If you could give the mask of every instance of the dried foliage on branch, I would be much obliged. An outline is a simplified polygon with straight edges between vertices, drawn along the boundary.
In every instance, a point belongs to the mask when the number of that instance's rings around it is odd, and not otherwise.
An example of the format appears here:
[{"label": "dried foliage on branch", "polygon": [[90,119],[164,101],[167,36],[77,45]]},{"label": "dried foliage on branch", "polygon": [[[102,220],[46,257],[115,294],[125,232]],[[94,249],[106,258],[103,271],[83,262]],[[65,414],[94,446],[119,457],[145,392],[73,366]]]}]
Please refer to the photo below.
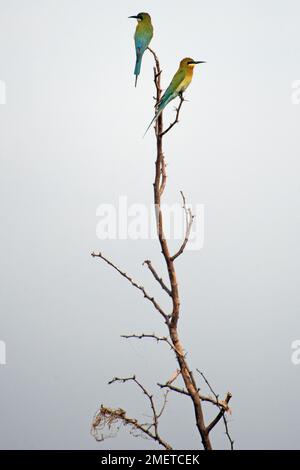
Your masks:
[{"label": "dried foliage on branch", "polygon": [[[143,423],[134,418],[129,417],[124,409],[112,409],[102,405],[95,415],[92,425],[92,433],[97,440],[102,440],[115,434],[121,426],[128,426],[132,434],[136,436],[142,436],[155,441],[165,449],[172,449],[171,444],[160,435],[159,428],[159,421],[166,409],[168,392],[172,392],[187,397],[190,401],[193,408],[198,432],[204,449],[208,451],[212,449],[210,433],[221,420],[223,423],[230,446],[233,450],[233,441],[229,433],[228,424],[226,414],[230,413],[229,402],[232,396],[228,391],[224,399],[220,400],[203,373],[197,370],[202,380],[208,388],[211,395],[204,395],[198,385],[194,375],[189,366],[184,348],[178,333],[178,324],[180,316],[180,297],[175,262],[184,252],[188,242],[194,218],[191,210],[187,208],[184,194],[181,192],[186,222],[185,236],[177,251],[171,254],[164,232],[164,220],[161,205],[161,200],[167,183],[166,165],[163,150],[163,138],[179,121],[180,111],[184,102],[183,96],[181,95],[174,121],[164,129],[163,122],[163,112],[158,118],[155,124],[156,150],[154,189],[154,200],[158,240],[168,273],[168,282],[164,281],[152,264],[151,260],[147,259],[144,263],[152,274],[154,279],[171,300],[172,308],[170,312],[163,309],[156,299],[142,286],[131,278],[128,274],[101,253],[92,253],[92,257],[101,259],[121,275],[148,300],[163,319],[169,336],[159,336],[147,333],[123,335],[124,339],[136,339],[140,340],[151,339],[158,342],[166,343],[174,354],[177,364],[176,370],[170,379],[164,383],[157,383],[158,388],[165,391],[163,397],[163,403],[160,409],[155,402],[153,396],[136,377],[122,378],[115,377],[108,384],[132,382],[140,389],[147,399],[152,415],[150,422]],[[159,60],[154,51],[149,48],[154,58],[155,63],[154,72],[154,79],[156,94],[155,98],[157,106],[162,96],[161,79],[162,73]],[[206,425],[202,406],[205,401],[217,409],[217,415]],[[183,387],[178,387],[175,383],[180,377],[183,383]]]}]

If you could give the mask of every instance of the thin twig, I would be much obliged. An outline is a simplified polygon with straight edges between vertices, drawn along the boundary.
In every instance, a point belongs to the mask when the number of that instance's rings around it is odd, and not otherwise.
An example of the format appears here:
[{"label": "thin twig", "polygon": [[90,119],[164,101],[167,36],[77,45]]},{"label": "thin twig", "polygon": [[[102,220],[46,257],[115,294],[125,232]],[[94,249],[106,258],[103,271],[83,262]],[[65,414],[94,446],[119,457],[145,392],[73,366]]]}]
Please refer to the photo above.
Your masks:
[{"label": "thin twig", "polygon": [[181,373],[180,369],[176,369],[176,370],[168,380],[168,381],[165,383],[169,385],[176,381],[177,379],[181,374]]},{"label": "thin twig", "polygon": [[166,285],[163,280],[164,279],[160,278],[153,266],[150,260],[145,260],[143,264],[144,265],[146,264],[156,280],[161,286],[168,294],[170,297],[172,296],[171,291]]},{"label": "thin twig", "polygon": [[[151,437],[158,441],[162,445],[167,449],[171,449],[171,446],[164,441],[160,436],[158,432],[159,418],[162,414],[165,409],[167,400],[166,393],[164,397],[164,402],[160,412],[157,412],[154,400],[152,394],[150,394],[143,384],[136,379],[136,376],[124,378],[114,377],[109,383],[109,385],[118,382],[124,383],[127,382],[134,382],[142,391],[144,395],[148,398],[153,417],[153,421],[147,429],[148,434],[151,428],[154,427],[154,433]],[[139,426],[143,427],[142,425]]]},{"label": "thin twig", "polygon": [[223,420],[225,429],[225,433],[230,443],[230,446],[231,450],[234,450],[234,439],[233,441],[229,432],[228,421],[224,413],[223,417]]},{"label": "thin twig", "polygon": [[201,375],[207,385],[209,389],[213,394],[218,401],[218,399],[219,395],[216,395],[216,394],[212,388],[210,384],[203,373],[204,372],[201,372],[197,367],[197,372]]},{"label": "thin twig", "polygon": [[183,96],[182,94],[179,95],[180,101],[180,102],[176,110],[175,120],[160,134],[161,137],[165,136],[176,124],[177,123],[179,123],[179,117],[180,111],[184,101],[186,101]]},{"label": "thin twig", "polygon": [[190,397],[190,396],[189,392],[188,392],[182,388],[180,388],[168,383],[164,384],[158,383],[157,385],[162,389],[164,388],[168,388],[170,390],[177,392],[177,393],[185,395]]},{"label": "thin twig", "polygon": [[162,153],[161,160],[161,182],[159,188],[159,193],[161,197],[165,189],[167,180],[166,165],[164,156]]},{"label": "thin twig", "polygon": [[185,213],[186,219],[186,229],[184,241],[179,249],[171,258],[172,262],[173,261],[182,254],[189,240],[191,229],[193,223],[194,217],[191,211],[191,209],[186,207],[186,202],[185,197],[182,191],[180,191],[182,197],[183,203],[183,209]]},{"label": "thin twig", "polygon": [[158,74],[160,75],[162,73],[162,69],[161,71],[159,60],[158,57],[154,51],[149,47],[148,48],[149,52],[150,51],[154,58],[155,62],[156,69]]},{"label": "thin twig", "polygon": [[161,417],[165,410],[167,405],[167,400],[169,392],[168,389],[164,395],[164,400],[160,411],[157,416],[159,418]]},{"label": "thin twig", "polygon": [[109,265],[115,269],[118,273],[129,281],[133,287],[134,287],[141,291],[146,299],[150,301],[158,312],[162,315],[168,325],[169,321],[169,317],[168,316],[163,310],[153,297],[148,294],[143,286],[138,285],[126,272],[124,272],[108,259],[102,255],[103,254],[99,252],[98,254],[94,253],[90,255],[95,258],[96,257],[100,258],[106,262]]},{"label": "thin twig", "polygon": [[155,434],[157,434],[158,422],[157,414],[155,404],[153,399],[153,395],[151,395],[143,385],[137,380],[135,376],[130,377],[126,378],[122,378],[114,377],[108,384],[110,385],[116,382],[120,382],[123,383],[131,381],[135,383],[142,391],[147,397],[149,401],[153,416],[153,424],[155,432]]},{"label": "thin twig", "polygon": [[109,427],[115,422],[119,421],[125,425],[128,425],[144,434],[148,437],[156,441],[167,450],[172,450],[172,446],[169,444],[158,435],[150,431],[150,428],[145,425],[141,424],[138,420],[128,417],[125,411],[121,409],[112,409],[101,405],[100,409],[96,415],[93,422],[92,427],[93,432],[92,433],[97,440],[104,440],[103,433],[100,439],[97,439],[96,435],[98,426],[103,426],[103,422]]},{"label": "thin twig", "polygon": [[230,433],[229,432],[228,421],[225,415],[225,411],[230,411],[229,406],[227,410],[221,409],[222,404],[224,403],[228,405],[229,402],[232,397],[232,395],[229,391],[223,403],[219,401],[219,397],[215,392],[207,379],[203,373],[198,369],[196,369],[199,374],[200,374],[207,385],[209,389],[213,394],[215,398],[220,409],[220,412],[213,421],[209,424],[207,428],[209,433],[218,422],[222,417],[223,419],[225,430],[225,434],[227,437],[229,441],[231,450],[235,449],[234,448],[234,441],[231,437]]},{"label": "thin twig", "polygon": [[122,338],[127,339],[140,339],[149,338],[154,339],[158,342],[166,342],[175,353],[179,355],[181,354],[180,351],[177,351],[171,341],[166,337],[160,337],[154,334],[145,334],[143,333],[139,335],[135,334],[125,335],[121,335]]},{"label": "thin twig", "polygon": [[[156,90],[156,94],[155,101],[156,101],[155,108],[156,108],[161,98],[162,91],[161,86],[161,75],[162,71],[160,67],[160,63],[158,57],[154,51],[150,48],[148,46],[148,50],[150,51],[154,58],[155,63],[154,72],[154,81]],[[162,123],[162,114],[155,122],[155,133],[157,137],[160,132],[160,123]]]},{"label": "thin twig", "polygon": [[[224,412],[229,411],[229,407],[228,405],[229,399],[227,403],[225,398],[225,401],[220,401],[215,398],[209,396],[201,395],[198,389],[200,399],[204,402],[208,402],[216,406],[220,409],[221,408]],[[166,384],[162,384],[158,383],[159,388],[167,388],[173,391],[183,395],[190,396],[189,392],[182,388],[177,387],[167,382]]]},{"label": "thin twig", "polygon": [[[220,407],[220,411],[218,414],[211,422],[207,427],[207,431],[210,432],[216,425],[220,420],[220,419],[224,417],[225,411],[226,413],[225,407],[221,407],[220,403],[218,403],[219,409]],[[225,405],[228,405],[229,402],[232,397],[231,393],[228,393],[224,401]]]}]

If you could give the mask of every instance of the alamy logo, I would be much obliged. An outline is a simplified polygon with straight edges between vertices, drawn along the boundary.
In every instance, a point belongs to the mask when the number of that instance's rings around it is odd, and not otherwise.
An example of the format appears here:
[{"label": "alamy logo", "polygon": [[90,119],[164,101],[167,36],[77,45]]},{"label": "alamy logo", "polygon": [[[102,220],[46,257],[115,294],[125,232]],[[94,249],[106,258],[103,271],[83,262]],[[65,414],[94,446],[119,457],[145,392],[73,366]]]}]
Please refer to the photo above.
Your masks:
[{"label": "alamy logo", "polygon": [[291,100],[292,104],[297,105],[299,105],[300,103],[300,80],[296,80],[292,82],[292,89]]},{"label": "alamy logo", "polygon": [[6,365],[6,343],[4,341],[0,340],[0,365]]},{"label": "alamy logo", "polygon": [[291,345],[291,348],[294,350],[291,357],[291,360],[294,365],[299,365],[300,363],[300,340],[294,340]]},{"label": "alamy logo", "polygon": [[[149,240],[157,238],[157,230],[155,212],[155,208],[138,203],[128,204],[127,196],[120,196],[117,204],[101,204],[97,209],[96,215],[99,219],[96,229],[97,236],[100,240],[104,240],[108,239],[113,240],[124,240],[128,239],[133,240]],[[199,250],[203,248],[204,240],[204,204],[196,204],[191,207],[186,207],[186,213],[181,203],[171,205],[163,204],[161,208],[164,215],[164,230],[166,239],[170,240],[181,240],[185,238],[188,223],[186,215],[190,214],[194,216],[189,232],[189,242],[187,245],[187,250]]]},{"label": "alamy logo", "polygon": [[0,80],[0,106],[2,103],[2,105],[6,104],[6,85],[4,81]]}]

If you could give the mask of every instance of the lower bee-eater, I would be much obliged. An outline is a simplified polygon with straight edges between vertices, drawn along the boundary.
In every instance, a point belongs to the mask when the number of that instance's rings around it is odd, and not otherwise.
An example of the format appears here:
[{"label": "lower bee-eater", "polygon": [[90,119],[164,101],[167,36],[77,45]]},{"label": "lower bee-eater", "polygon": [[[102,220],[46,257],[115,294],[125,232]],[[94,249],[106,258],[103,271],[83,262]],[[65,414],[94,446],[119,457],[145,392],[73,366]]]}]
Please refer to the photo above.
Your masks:
[{"label": "lower bee-eater", "polygon": [[191,82],[193,77],[193,71],[196,64],[205,63],[204,61],[196,61],[190,58],[184,58],[180,63],[179,67],[170,84],[163,95],[156,107],[156,112],[154,117],[148,127],[145,133],[145,135],[153,123],[156,120],[167,105],[167,104],[178,96],[183,94]]}]

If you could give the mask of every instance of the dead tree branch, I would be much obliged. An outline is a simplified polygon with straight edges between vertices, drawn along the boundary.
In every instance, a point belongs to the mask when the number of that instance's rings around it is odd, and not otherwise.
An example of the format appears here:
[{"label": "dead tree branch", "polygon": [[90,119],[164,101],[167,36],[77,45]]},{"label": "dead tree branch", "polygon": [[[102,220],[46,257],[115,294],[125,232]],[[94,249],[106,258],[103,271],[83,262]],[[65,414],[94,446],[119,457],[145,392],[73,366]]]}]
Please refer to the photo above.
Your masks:
[{"label": "dead tree branch", "polygon": [[107,258],[100,253],[100,252],[97,254],[93,252],[91,256],[95,258],[96,257],[100,258],[106,262],[106,263],[112,267],[122,276],[130,282],[132,286],[136,288],[142,292],[145,298],[151,302],[156,310],[162,315],[165,320],[166,323],[168,323],[169,319],[168,315],[167,315],[156,301],[153,296],[150,296],[146,291],[144,287],[139,285],[125,272],[124,272],[113,263]]},{"label": "dead tree branch", "polygon": [[[188,363],[184,348],[178,332],[178,326],[181,310],[180,296],[176,270],[174,262],[184,251],[189,240],[194,217],[191,210],[187,207],[184,194],[181,192],[186,222],[184,240],[176,253],[171,255],[168,243],[165,236],[164,223],[161,200],[166,187],[167,178],[165,157],[163,150],[163,138],[178,122],[184,99],[180,94],[180,102],[176,112],[175,119],[165,130],[163,124],[163,113],[160,114],[155,122],[156,151],[155,170],[155,176],[153,185],[157,235],[164,261],[166,265],[168,274],[168,283],[165,282],[155,269],[149,259],[144,262],[156,280],[171,299],[172,305],[172,311],[170,315],[166,313],[154,298],[147,293],[144,287],[136,283],[130,276],[101,254],[92,253],[92,257],[99,257],[114,269],[129,282],[132,286],[141,291],[144,296],[154,307],[164,319],[168,332],[168,336],[158,336],[154,334],[137,334],[121,335],[127,339],[131,338],[140,339],[150,338],[160,342],[166,342],[174,352],[178,368],[169,380],[164,384],[156,384],[162,389],[187,396],[191,401],[193,407],[196,424],[204,450],[211,450],[212,446],[210,438],[210,433],[222,418],[224,422],[225,430],[232,449],[233,441],[230,436],[225,412],[230,412],[229,403],[232,396],[229,392],[223,401],[219,399],[202,373],[198,371],[208,386],[213,396],[206,396],[201,393]],[[159,434],[158,430],[159,420],[166,406],[167,400],[167,392],[164,396],[164,401],[161,409],[158,413],[152,394],[133,376],[126,378],[114,378],[108,383],[123,382],[134,382],[148,399],[152,414],[152,422],[144,424],[127,416],[126,412],[121,409],[112,409],[102,406],[95,418],[93,426],[102,430],[105,425],[109,427],[111,423],[120,422],[156,441],[166,449],[172,448]],[[157,107],[162,97],[161,77],[162,73],[158,57],[154,51],[149,48],[154,58],[154,81],[156,93],[155,100],[155,107]],[[207,401],[218,408],[218,414],[207,426],[205,422],[202,403]],[[185,386],[181,389],[173,384],[180,375]]]},{"label": "dead tree branch", "polygon": [[228,405],[229,402],[232,397],[232,393],[228,392],[224,401],[219,401],[219,397],[214,391],[212,387],[204,374],[198,368],[197,371],[202,377],[211,392],[214,396],[215,397],[216,405],[220,408],[220,412],[219,413],[216,417],[208,426],[209,432],[211,431],[220,420],[222,417],[223,419],[225,430],[225,434],[227,437],[229,441],[231,450],[235,449],[234,448],[234,439],[233,441],[229,432],[228,421],[225,415],[226,411],[230,413],[231,413],[231,411]]},{"label": "dead tree branch", "polygon": [[[175,350],[179,352],[176,356],[180,371],[186,388],[192,401],[196,420],[196,424],[199,431],[204,449],[208,450],[212,449],[210,438],[205,425],[201,401],[194,378],[188,365],[184,352],[183,346],[180,340],[177,327],[180,313],[180,298],[177,277],[173,259],[170,253],[168,244],[165,236],[163,222],[163,216],[161,208],[161,199],[165,186],[165,163],[163,149],[163,113],[161,113],[156,121],[155,129],[156,141],[156,151],[157,153],[155,165],[155,179],[153,184],[154,192],[154,200],[157,230],[158,237],[164,259],[167,267],[171,289],[172,305],[173,305],[171,319],[168,325],[170,337]],[[156,107],[161,99],[161,70],[158,58],[154,55],[155,61],[154,80],[156,88]],[[187,241],[183,247],[183,251]]]},{"label": "dead tree branch", "polygon": [[161,277],[159,277],[150,260],[145,260],[143,264],[144,265],[146,264],[149,269],[158,283],[161,285],[162,289],[166,291],[171,298],[171,291],[166,285]]},{"label": "dead tree branch", "polygon": [[181,94],[179,95],[180,101],[180,102],[177,108],[175,108],[176,113],[175,118],[175,120],[161,133],[161,137],[165,136],[178,122],[179,124],[179,119],[180,111],[184,101],[186,101],[183,97],[183,95]]},{"label": "dead tree branch", "polygon": [[[162,439],[158,431],[159,423],[159,419],[162,415],[166,407],[167,401],[167,394],[164,395],[164,399],[163,404],[160,411],[157,411],[153,396],[145,387],[141,382],[137,380],[135,376],[124,378],[114,377],[110,382],[109,380],[109,385],[117,382],[122,383],[131,382],[135,383],[147,398],[149,402],[152,413],[152,422],[148,424],[142,424],[135,420],[130,419],[130,423],[128,423],[128,417],[127,419],[127,423],[133,425],[138,429],[143,432],[156,441],[166,449],[171,451],[172,447],[163,439]],[[124,421],[124,415],[123,418]],[[153,431],[150,430],[153,429]]]},{"label": "dead tree branch", "polygon": [[176,354],[180,354],[180,352],[176,351],[173,344],[171,342],[168,337],[158,337],[157,335],[153,334],[145,334],[143,333],[139,335],[135,334],[127,335],[121,335],[122,338],[127,339],[139,339],[150,338],[155,340],[158,342],[163,342],[167,343],[170,347]]},{"label": "dead tree branch", "polygon": [[189,392],[188,393],[185,389],[177,387],[169,383],[163,384],[159,383],[157,384],[161,389],[166,388],[170,390],[187,396],[190,397]]},{"label": "dead tree branch", "polygon": [[120,408],[116,409],[109,408],[101,405],[93,420],[91,433],[97,441],[103,441],[105,437],[102,432],[99,439],[99,432],[104,430],[106,428],[110,429],[114,426],[118,427],[117,428],[116,434],[119,429],[121,424],[125,426],[130,426],[133,432],[137,431],[149,438],[159,443],[163,447],[167,450],[172,450],[172,446],[166,442],[158,435],[148,429],[146,425],[141,424],[137,419],[131,418],[127,415],[125,411]]},{"label": "dead tree branch", "polygon": [[172,262],[173,261],[182,254],[189,240],[191,230],[194,218],[194,217],[190,208],[189,210],[186,205],[186,200],[184,195],[182,191],[180,191],[183,201],[183,208],[185,213],[186,219],[186,229],[184,241],[179,249],[171,258]]},{"label": "dead tree branch", "polygon": [[[229,409],[228,403],[232,396],[229,392],[224,401],[220,401],[217,399],[210,396],[206,396],[200,393],[200,390],[198,390],[201,401],[206,402],[208,402],[222,409],[223,412],[230,412],[230,407]],[[174,386],[167,382],[168,383],[164,384],[158,383],[158,385],[161,389],[166,388],[170,390],[184,395],[189,396],[189,394],[185,389]]]}]

